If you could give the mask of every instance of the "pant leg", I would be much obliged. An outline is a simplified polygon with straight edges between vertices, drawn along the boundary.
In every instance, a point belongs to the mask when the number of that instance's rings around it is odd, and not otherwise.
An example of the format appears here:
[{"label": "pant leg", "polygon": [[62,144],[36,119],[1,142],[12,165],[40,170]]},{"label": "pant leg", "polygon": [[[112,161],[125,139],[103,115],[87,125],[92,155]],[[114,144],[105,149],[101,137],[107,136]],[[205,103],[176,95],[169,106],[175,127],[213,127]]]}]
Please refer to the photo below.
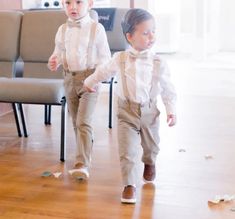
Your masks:
[{"label": "pant leg", "polygon": [[71,116],[72,120],[72,122],[76,138],[77,140],[77,130],[76,121],[78,109],[80,97],[78,96],[77,91],[79,89],[81,89],[82,83],[78,89],[78,87],[76,88],[75,80],[74,76],[71,75],[73,74],[66,74],[64,80],[64,84],[66,100],[68,108],[69,114]]},{"label": "pant leg", "polygon": [[97,101],[98,93],[95,93],[83,92],[81,96],[77,114],[76,122],[77,130],[77,149],[76,162],[78,163],[82,163],[86,166],[89,167],[90,165],[92,152],[93,142],[93,135],[92,120],[95,107]]},{"label": "pant leg", "polygon": [[130,108],[121,106],[118,103],[118,134],[119,152],[121,169],[123,184],[126,185],[132,185],[136,184],[137,173],[136,160],[138,150],[137,146],[138,147],[140,143],[139,132],[139,116],[135,113],[131,112]]},{"label": "pant leg", "polygon": [[91,125],[92,121],[93,114],[95,107],[97,101],[98,93],[92,93],[86,92],[83,88],[83,82],[84,78],[80,78],[80,75],[73,76],[69,73],[65,78],[65,88],[66,98],[68,105],[69,112],[72,118],[73,125],[75,133],[76,139],[77,148],[76,155],[76,163],[81,163],[88,167],[90,166],[91,157],[93,142],[93,130]]},{"label": "pant leg", "polygon": [[141,127],[140,129],[141,143],[143,150],[142,162],[146,164],[153,165],[155,164],[156,158],[159,151],[159,144],[160,140],[159,133],[159,126],[160,122],[159,119],[159,115],[160,113],[155,104],[152,104],[152,105],[141,108]]}]

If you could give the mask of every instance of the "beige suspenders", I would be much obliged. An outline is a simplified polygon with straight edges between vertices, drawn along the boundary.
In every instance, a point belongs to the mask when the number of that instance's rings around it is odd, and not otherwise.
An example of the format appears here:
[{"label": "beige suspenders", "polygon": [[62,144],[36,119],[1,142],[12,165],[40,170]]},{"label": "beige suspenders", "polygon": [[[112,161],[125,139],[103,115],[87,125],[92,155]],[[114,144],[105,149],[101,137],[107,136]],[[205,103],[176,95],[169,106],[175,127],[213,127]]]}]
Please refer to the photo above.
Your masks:
[{"label": "beige suspenders", "polygon": [[65,71],[68,71],[68,67],[66,55],[65,42],[65,33],[67,28],[67,24],[63,24],[62,27],[61,41],[63,42],[63,48],[62,57],[62,61],[63,67]]},{"label": "beige suspenders", "polygon": [[[150,95],[150,102],[154,102],[156,101],[157,91],[158,88],[157,85],[159,81],[160,62],[159,58],[155,57],[154,56],[153,63],[153,69],[151,87],[149,97]],[[121,76],[123,91],[123,93],[127,101],[129,101],[129,98],[127,86],[125,72],[125,64],[127,55],[128,54],[124,51],[120,53],[120,65],[121,73],[120,71]]]},{"label": "beige suspenders", "polygon": [[129,98],[127,86],[125,72],[125,64],[127,55],[125,51],[121,51],[123,52],[120,52],[120,61],[121,73],[120,71],[121,76],[123,91],[123,93],[127,101],[129,101]]},{"label": "beige suspenders", "polygon": [[150,100],[151,102],[155,102],[156,101],[158,85],[159,80],[160,68],[160,62],[159,58],[155,57],[154,56],[153,63],[153,67],[152,80],[150,92],[149,97],[150,95]]},{"label": "beige suspenders", "polygon": [[[93,22],[91,26],[90,33],[90,35],[88,44],[87,55],[87,69],[91,68],[92,67],[91,65],[93,60],[92,59],[93,45],[95,40],[95,36],[96,32],[97,24],[96,22]],[[67,28],[67,24],[66,23],[62,25],[62,29],[61,40],[63,43],[63,50],[62,57],[63,67],[65,71],[69,71],[68,66],[66,55],[65,42],[65,33]]]},{"label": "beige suspenders", "polygon": [[89,69],[93,66],[91,66],[93,62],[92,57],[94,41],[95,41],[95,36],[97,27],[97,23],[95,22],[93,22],[91,28],[90,32],[90,36],[88,46],[87,55],[88,53],[87,60],[87,68]]}]

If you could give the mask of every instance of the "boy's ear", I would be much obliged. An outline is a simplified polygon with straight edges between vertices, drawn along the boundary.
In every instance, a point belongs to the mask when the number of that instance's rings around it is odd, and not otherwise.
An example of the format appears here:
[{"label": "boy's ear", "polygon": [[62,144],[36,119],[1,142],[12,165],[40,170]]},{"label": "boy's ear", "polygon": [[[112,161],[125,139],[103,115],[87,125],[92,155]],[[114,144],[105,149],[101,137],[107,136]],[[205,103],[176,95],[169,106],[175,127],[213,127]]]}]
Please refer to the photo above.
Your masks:
[{"label": "boy's ear", "polygon": [[126,33],[126,38],[129,43],[130,43],[132,39],[132,35],[130,33]]}]

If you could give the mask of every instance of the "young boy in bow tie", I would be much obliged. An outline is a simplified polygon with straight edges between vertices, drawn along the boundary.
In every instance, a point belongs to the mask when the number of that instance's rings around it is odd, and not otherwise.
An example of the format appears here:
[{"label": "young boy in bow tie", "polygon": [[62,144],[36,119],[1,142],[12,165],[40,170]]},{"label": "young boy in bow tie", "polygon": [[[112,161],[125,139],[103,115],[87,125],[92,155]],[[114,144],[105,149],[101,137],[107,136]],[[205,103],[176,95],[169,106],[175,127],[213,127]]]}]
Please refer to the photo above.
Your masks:
[{"label": "young boy in bow tie", "polygon": [[153,182],[155,178],[155,163],[157,155],[159,151],[159,135],[158,131],[159,127],[159,111],[157,107],[157,96],[160,94],[166,109],[168,126],[173,126],[176,122],[176,113],[175,109],[176,95],[175,90],[170,81],[170,74],[165,62],[156,55],[153,49],[153,45],[155,41],[155,24],[153,16],[147,11],[140,9],[130,9],[126,14],[122,23],[123,32],[127,40],[131,47],[126,51],[116,53],[109,63],[99,68],[90,76],[85,80],[84,85],[89,92],[96,92],[95,86],[100,82],[109,78],[116,74],[118,83],[117,91],[118,101],[118,134],[119,152],[122,176],[124,187],[121,198],[122,203],[136,203],[136,185],[137,179],[136,166],[137,148],[140,142],[143,149],[142,161],[144,165],[143,179],[147,183]]},{"label": "young boy in bow tie", "polygon": [[59,66],[63,64],[64,76],[64,83],[66,99],[68,105],[68,109],[71,116],[75,133],[77,150],[76,155],[76,159],[74,168],[68,172],[73,176],[80,179],[87,179],[89,176],[89,170],[91,162],[91,158],[93,142],[93,130],[91,125],[92,117],[97,99],[98,93],[88,93],[83,87],[83,81],[94,72],[97,66],[106,62],[110,59],[111,56],[106,35],[104,28],[100,23],[96,23],[89,15],[89,11],[93,4],[93,0],[62,0],[63,7],[68,18],[67,23],[60,26],[55,37],[55,49],[48,62],[48,66],[51,71],[56,71]]}]

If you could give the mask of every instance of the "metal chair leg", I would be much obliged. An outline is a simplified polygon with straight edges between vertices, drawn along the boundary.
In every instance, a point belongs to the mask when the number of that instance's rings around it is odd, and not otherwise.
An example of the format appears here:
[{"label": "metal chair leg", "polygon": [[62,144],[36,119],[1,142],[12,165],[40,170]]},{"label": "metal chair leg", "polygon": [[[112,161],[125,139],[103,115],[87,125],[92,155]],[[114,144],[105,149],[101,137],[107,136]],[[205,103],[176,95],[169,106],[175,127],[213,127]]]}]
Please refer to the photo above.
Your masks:
[{"label": "metal chair leg", "polygon": [[61,110],[61,140],[60,144],[61,144],[60,156],[60,160],[63,162],[65,161],[66,153],[66,100],[64,97],[63,100],[61,102],[62,107]]},{"label": "metal chair leg", "polygon": [[12,103],[12,106],[14,114],[16,126],[19,138],[20,137],[22,137],[21,129],[20,126],[19,122],[18,113],[16,108],[15,103]]},{"label": "metal chair leg", "polygon": [[51,125],[51,107],[53,106],[49,105],[48,106],[48,117],[47,124],[50,125]]},{"label": "metal chair leg", "polygon": [[51,105],[49,105],[45,104],[44,109],[44,124],[47,125],[51,125]]},{"label": "metal chair leg", "polygon": [[51,105],[45,104],[44,109],[44,124],[47,125],[51,125]]},{"label": "metal chair leg", "polygon": [[47,113],[48,115],[47,105],[45,103],[44,108],[44,124],[47,125],[47,116],[48,118]]},{"label": "metal chair leg", "polygon": [[114,78],[111,78],[109,92],[109,123],[108,127],[111,128],[112,128],[112,111],[113,105],[112,107],[113,103],[113,82]]},{"label": "metal chair leg", "polygon": [[24,115],[23,108],[21,103],[18,103],[19,113],[20,111],[22,125],[24,134],[24,137],[28,137],[27,129]]}]

